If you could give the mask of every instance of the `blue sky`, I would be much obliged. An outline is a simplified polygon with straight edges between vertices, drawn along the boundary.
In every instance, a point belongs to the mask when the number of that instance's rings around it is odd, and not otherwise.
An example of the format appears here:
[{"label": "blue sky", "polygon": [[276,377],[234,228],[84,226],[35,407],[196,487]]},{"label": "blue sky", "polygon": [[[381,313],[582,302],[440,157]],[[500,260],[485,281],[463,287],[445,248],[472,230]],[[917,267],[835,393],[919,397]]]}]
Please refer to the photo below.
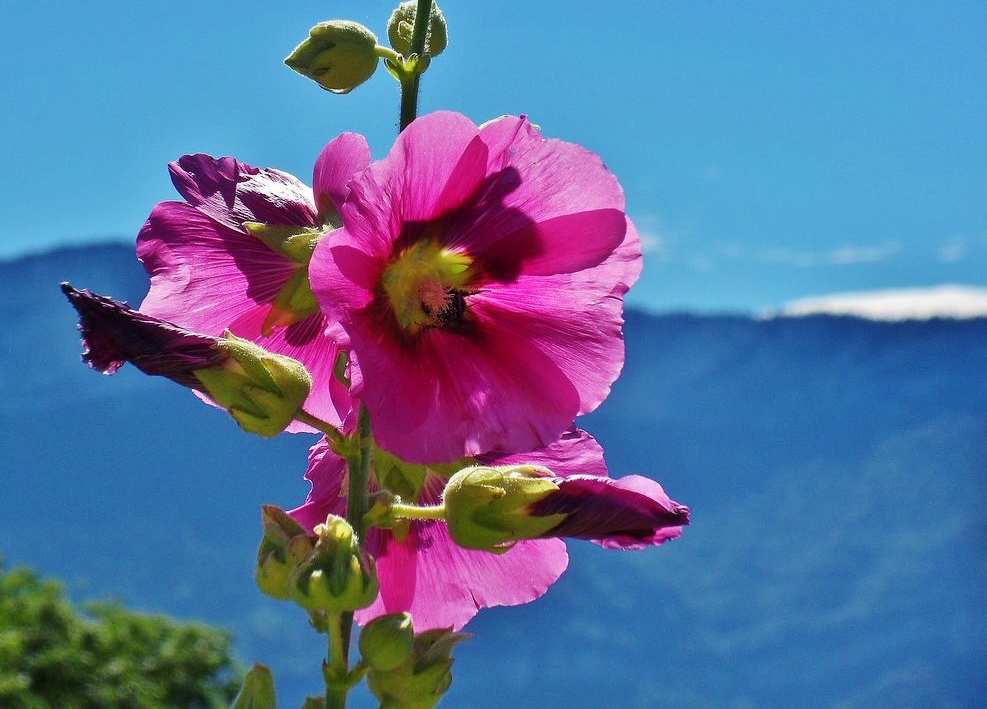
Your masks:
[{"label": "blue sky", "polygon": [[[628,300],[657,309],[752,310],[829,292],[956,283],[987,286],[987,30],[987,4],[978,1],[768,2],[733,3],[691,0],[598,2],[445,0],[441,4],[450,24],[450,46],[424,77],[421,113],[442,108],[462,111],[478,122],[506,113],[527,113],[546,135],[584,144],[600,154],[626,187],[628,209],[648,243],[645,273]],[[43,1],[7,3],[0,12],[0,155],[6,168],[0,259],[85,241],[133,238],[154,202],[174,197],[165,165],[185,152],[206,152],[287,170],[309,181],[313,158],[324,142],[345,129],[366,133],[378,158],[386,154],[396,130],[397,84],[383,71],[347,97],[329,95],[280,64],[316,21],[337,17],[359,20],[382,36],[392,3],[364,0],[305,2],[196,1],[72,3]]]}]

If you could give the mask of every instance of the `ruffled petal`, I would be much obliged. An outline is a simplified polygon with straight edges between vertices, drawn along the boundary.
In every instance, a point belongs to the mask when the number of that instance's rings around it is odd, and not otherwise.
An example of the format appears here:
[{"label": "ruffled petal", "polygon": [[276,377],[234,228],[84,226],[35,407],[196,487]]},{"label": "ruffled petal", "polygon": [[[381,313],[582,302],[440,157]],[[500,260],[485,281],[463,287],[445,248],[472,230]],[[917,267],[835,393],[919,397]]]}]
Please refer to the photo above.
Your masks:
[{"label": "ruffled petal", "polygon": [[321,223],[325,223],[328,216],[333,215],[338,219],[338,212],[349,192],[347,186],[353,176],[370,166],[371,158],[369,144],[363,135],[347,132],[338,136],[327,143],[316,160],[313,175],[313,189]]},{"label": "ruffled petal", "polygon": [[248,221],[281,225],[316,226],[316,213],[311,190],[303,183],[291,175],[275,169],[258,169],[229,157],[214,158],[205,154],[185,155],[169,165],[173,183],[178,191],[186,201],[217,222],[234,230],[242,230],[243,223]]}]

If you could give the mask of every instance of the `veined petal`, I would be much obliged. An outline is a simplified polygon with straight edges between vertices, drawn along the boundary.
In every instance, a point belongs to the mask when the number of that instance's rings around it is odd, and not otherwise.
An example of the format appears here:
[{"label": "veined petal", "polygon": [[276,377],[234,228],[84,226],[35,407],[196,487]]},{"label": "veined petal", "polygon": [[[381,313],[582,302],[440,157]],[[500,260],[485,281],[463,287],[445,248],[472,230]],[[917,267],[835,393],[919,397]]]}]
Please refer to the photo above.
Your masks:
[{"label": "veined petal", "polygon": [[243,222],[256,222],[281,225],[316,226],[316,211],[311,190],[302,182],[285,172],[268,168],[260,169],[240,162],[231,157],[214,158],[205,154],[185,155],[169,165],[174,185],[187,202],[217,222],[235,230],[243,230]]},{"label": "veined petal", "polygon": [[338,136],[327,143],[316,160],[313,176],[313,188],[320,218],[324,224],[330,213],[338,218],[339,211],[348,194],[348,184],[353,176],[363,171],[370,165],[371,159],[370,149],[365,137],[359,134],[347,132]]}]

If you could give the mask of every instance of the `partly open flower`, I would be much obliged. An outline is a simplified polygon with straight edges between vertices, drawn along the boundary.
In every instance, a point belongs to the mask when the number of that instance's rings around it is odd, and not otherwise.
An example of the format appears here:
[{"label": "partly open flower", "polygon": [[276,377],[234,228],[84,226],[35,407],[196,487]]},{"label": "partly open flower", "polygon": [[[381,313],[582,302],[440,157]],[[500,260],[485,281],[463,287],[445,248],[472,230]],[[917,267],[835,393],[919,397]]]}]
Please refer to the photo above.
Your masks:
[{"label": "partly open flower", "polygon": [[658,483],[642,476],[632,475],[616,480],[605,476],[587,475],[558,476],[546,468],[524,464],[502,466],[474,466],[461,470],[450,479],[443,494],[445,513],[452,538],[461,546],[496,551],[506,548],[520,540],[554,537],[567,537],[592,540],[607,548],[640,549],[678,537],[689,520],[689,509],[670,500]]},{"label": "partly open flower", "polygon": [[505,117],[479,127],[460,114],[441,112],[418,118],[400,135],[389,156],[356,177],[341,211],[343,226],[317,245],[310,267],[313,290],[324,311],[343,328],[360,370],[351,390],[368,408],[377,443],[408,462],[443,463],[496,450],[511,452],[530,450],[553,442],[578,415],[593,410],[606,396],[623,363],[622,297],[640,271],[640,241],[624,212],[622,188],[596,155],[574,144],[543,139],[525,118]]},{"label": "partly open flower", "polygon": [[[255,168],[228,157],[216,159],[206,155],[187,155],[168,166],[175,186],[186,202],[162,202],[154,207],[138,238],[137,253],[151,277],[150,290],[139,310],[197,332],[218,336],[227,331],[302,362],[313,376],[313,386],[305,409],[333,425],[340,425],[351,407],[345,387],[333,375],[340,348],[326,336],[327,321],[314,299],[308,281],[308,265],[315,243],[340,223],[338,210],[347,193],[346,182],[370,163],[369,147],[363,137],[347,132],[327,144],[314,165],[314,192],[290,174],[276,170]],[[302,424],[295,423],[290,430],[307,430]]]},{"label": "partly open flower", "polygon": [[127,361],[149,375],[163,376],[210,397],[217,405],[225,409],[245,430],[265,436],[273,436],[283,431],[295,418],[311,387],[311,377],[298,360],[272,353],[257,345],[229,334],[221,338],[188,331],[173,324],[131,309],[124,303],[63,283],[62,290],[79,313],[84,350],[83,360],[93,368],[108,374],[114,373]]}]

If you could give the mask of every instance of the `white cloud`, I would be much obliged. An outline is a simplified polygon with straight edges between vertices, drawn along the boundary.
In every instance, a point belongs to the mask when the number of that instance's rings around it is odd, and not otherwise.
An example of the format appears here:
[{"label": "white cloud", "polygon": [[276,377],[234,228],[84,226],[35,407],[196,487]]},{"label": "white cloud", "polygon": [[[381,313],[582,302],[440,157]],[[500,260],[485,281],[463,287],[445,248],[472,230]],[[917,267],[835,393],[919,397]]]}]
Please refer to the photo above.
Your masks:
[{"label": "white cloud", "polygon": [[850,315],[869,319],[894,321],[914,319],[987,317],[987,288],[956,285],[943,285],[929,288],[912,288],[841,293],[802,299],[788,302],[776,310],[765,313],[765,317],[784,316],[802,316],[816,314]]}]

